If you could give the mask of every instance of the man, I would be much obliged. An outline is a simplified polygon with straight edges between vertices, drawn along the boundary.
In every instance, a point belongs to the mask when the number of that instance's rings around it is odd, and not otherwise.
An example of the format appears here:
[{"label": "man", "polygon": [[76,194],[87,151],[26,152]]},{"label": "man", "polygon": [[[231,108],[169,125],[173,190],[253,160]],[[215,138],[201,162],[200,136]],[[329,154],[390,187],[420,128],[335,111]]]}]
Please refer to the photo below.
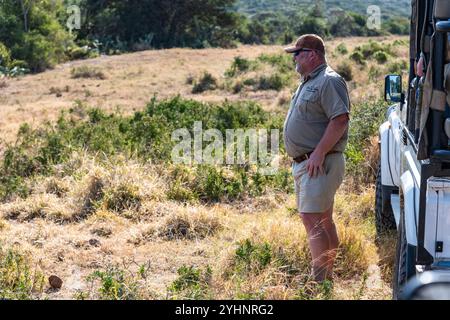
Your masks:
[{"label": "man", "polygon": [[324,42],[318,35],[307,34],[300,37],[293,46],[285,48],[285,52],[293,54],[293,59],[296,65],[296,70],[301,76],[301,82],[292,99],[291,105],[284,126],[284,140],[287,154],[294,159],[292,169],[295,182],[295,188],[298,210],[307,232],[312,260],[312,275],[315,281],[320,282],[332,279],[333,266],[339,242],[335,225],[332,218],[334,198],[336,192],[343,180],[345,169],[345,163],[343,152],[347,143],[350,105],[347,87],[344,79],[329,67],[326,62]]}]

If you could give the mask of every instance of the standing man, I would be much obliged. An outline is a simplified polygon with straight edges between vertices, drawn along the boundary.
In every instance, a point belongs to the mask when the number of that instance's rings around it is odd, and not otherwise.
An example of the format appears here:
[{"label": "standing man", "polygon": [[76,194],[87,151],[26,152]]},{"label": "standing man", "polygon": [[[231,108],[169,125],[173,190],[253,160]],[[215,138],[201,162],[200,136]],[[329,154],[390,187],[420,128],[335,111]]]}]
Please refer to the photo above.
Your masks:
[{"label": "standing man", "polygon": [[315,281],[320,282],[332,279],[333,266],[339,242],[332,216],[335,193],[343,180],[345,171],[345,163],[343,152],[347,143],[350,106],[348,91],[344,79],[328,66],[326,60],[324,42],[319,36],[312,34],[307,34],[300,37],[293,46],[285,48],[286,53],[292,53],[296,66],[296,70],[301,76],[301,82],[292,99],[289,111],[284,124],[284,141],[287,153],[293,160],[293,172],[298,210],[307,232],[312,260],[312,275]]}]

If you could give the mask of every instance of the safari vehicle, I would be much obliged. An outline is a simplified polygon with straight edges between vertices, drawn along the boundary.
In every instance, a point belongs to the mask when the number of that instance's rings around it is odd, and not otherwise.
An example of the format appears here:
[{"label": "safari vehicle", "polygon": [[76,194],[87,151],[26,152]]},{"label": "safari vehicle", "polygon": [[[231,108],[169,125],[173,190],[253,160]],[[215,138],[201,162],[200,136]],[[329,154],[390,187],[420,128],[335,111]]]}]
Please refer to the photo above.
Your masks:
[{"label": "safari vehicle", "polygon": [[380,163],[378,170],[376,190],[376,224],[378,233],[382,233],[389,229],[397,229],[398,236],[393,286],[393,298],[400,298],[407,283],[425,273],[450,274],[450,74],[450,0],[411,0],[409,72],[406,91],[402,91],[403,78],[398,75],[388,75],[385,79],[385,99],[393,104],[387,109],[387,121],[379,127]]}]

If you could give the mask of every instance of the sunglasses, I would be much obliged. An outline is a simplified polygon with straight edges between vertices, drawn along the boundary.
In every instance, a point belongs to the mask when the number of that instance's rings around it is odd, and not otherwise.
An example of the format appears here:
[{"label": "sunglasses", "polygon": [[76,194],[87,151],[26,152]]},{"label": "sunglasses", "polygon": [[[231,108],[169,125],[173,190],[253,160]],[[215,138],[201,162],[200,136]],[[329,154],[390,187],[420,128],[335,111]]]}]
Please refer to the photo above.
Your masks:
[{"label": "sunglasses", "polygon": [[315,51],[311,49],[300,49],[294,52],[293,53],[293,57],[297,57],[301,52],[304,52]]}]

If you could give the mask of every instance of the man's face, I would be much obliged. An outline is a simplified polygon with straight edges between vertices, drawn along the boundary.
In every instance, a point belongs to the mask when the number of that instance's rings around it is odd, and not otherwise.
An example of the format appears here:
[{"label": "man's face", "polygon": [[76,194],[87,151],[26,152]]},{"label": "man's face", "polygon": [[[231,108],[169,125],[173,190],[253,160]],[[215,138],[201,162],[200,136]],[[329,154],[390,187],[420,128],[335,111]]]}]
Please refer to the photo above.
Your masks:
[{"label": "man's face", "polygon": [[296,71],[301,74],[303,74],[309,70],[308,66],[313,62],[314,54],[315,54],[313,50],[309,49],[299,49],[299,50],[293,53],[293,59],[296,64]]}]

